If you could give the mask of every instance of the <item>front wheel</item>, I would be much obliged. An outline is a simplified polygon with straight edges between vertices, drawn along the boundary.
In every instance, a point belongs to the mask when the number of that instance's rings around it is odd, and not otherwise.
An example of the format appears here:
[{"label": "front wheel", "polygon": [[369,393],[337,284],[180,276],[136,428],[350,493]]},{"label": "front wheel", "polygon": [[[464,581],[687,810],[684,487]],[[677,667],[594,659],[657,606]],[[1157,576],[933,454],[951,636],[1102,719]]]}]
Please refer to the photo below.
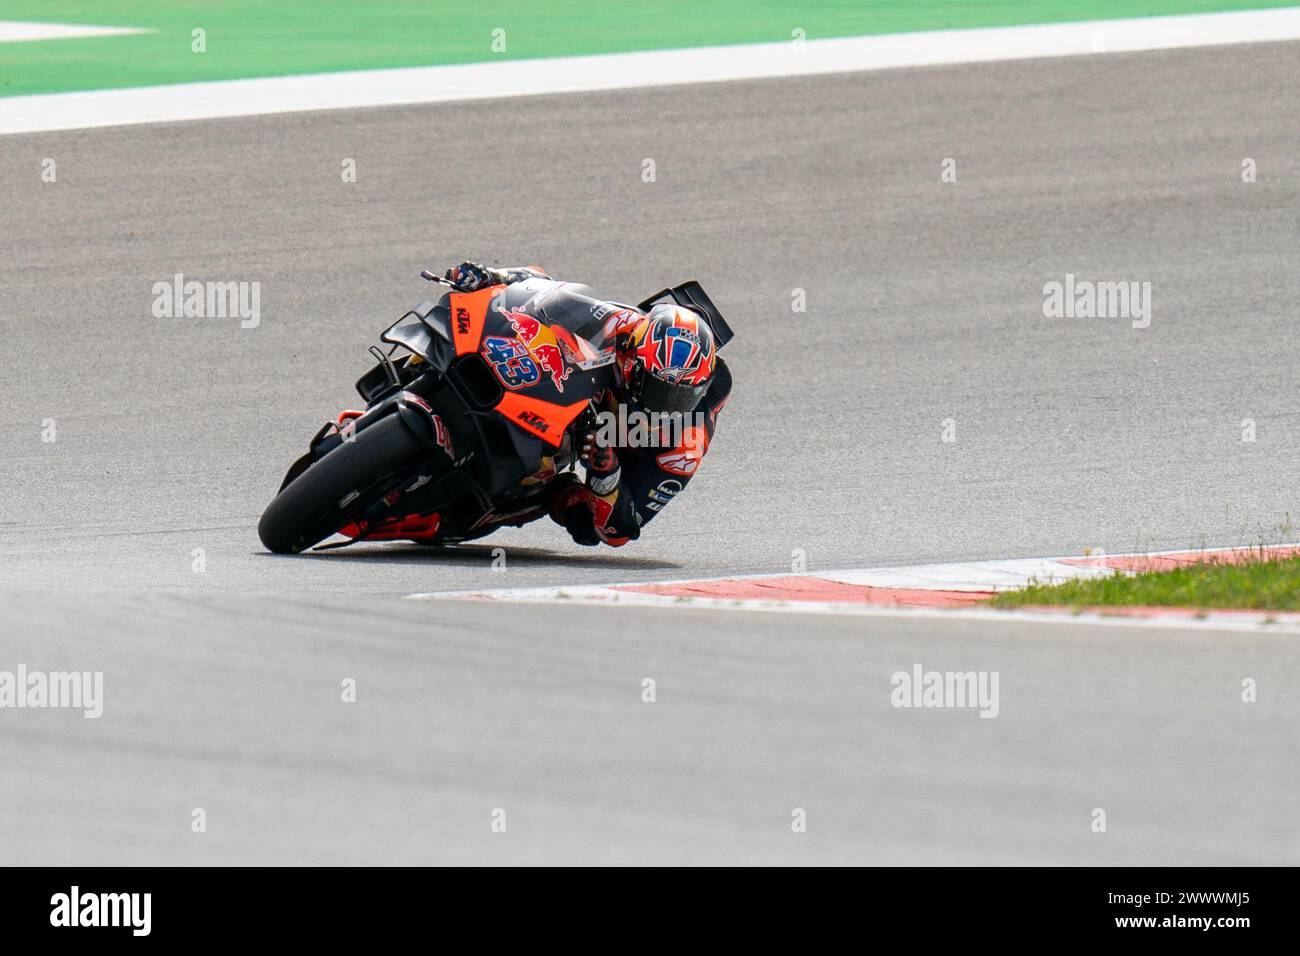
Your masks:
[{"label": "front wheel", "polygon": [[350,517],[369,503],[378,485],[389,480],[401,469],[413,466],[418,458],[428,453],[427,447],[408,430],[398,414],[392,414],[357,432],[352,439],[339,444],[281,490],[262,515],[258,529],[260,539],[267,549],[277,554],[294,554],[309,548],[335,533],[350,522]]}]

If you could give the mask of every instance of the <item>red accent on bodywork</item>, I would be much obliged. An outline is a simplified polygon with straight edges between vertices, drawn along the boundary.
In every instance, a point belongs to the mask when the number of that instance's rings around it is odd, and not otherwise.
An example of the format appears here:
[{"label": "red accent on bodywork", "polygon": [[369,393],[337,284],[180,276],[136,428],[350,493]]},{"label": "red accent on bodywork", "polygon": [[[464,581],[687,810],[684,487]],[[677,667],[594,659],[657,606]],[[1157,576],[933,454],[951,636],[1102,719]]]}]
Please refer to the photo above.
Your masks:
[{"label": "red accent on bodywork", "polygon": [[392,540],[421,540],[432,539],[436,536],[440,523],[440,515],[410,515],[394,519],[389,519],[363,530],[359,524],[348,524],[337,533],[355,540],[371,541]]}]

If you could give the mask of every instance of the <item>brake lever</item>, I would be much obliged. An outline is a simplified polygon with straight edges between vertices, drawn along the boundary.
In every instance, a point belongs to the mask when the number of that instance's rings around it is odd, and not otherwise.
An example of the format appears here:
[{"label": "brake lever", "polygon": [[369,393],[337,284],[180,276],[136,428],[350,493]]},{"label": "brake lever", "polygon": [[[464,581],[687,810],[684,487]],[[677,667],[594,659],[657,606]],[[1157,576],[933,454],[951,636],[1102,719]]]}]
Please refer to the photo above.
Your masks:
[{"label": "brake lever", "polygon": [[444,284],[450,287],[455,288],[454,282],[442,276],[439,276],[426,269],[420,271],[420,277],[428,281]]}]

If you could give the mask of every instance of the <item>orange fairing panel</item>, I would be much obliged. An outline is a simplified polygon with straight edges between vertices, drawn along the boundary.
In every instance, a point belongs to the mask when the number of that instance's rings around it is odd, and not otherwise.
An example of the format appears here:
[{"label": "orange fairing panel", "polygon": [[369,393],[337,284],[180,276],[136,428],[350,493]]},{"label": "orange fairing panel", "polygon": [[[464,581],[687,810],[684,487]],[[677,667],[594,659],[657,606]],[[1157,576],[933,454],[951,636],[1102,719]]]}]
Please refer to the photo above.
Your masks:
[{"label": "orange fairing panel", "polygon": [[470,293],[451,293],[451,323],[456,355],[463,355],[476,351],[482,338],[487,310],[491,299],[500,286],[494,286]]},{"label": "orange fairing panel", "polygon": [[561,405],[513,392],[506,392],[495,407],[496,411],[515,424],[551,445],[558,447],[566,428],[588,404],[586,399],[567,405]]}]

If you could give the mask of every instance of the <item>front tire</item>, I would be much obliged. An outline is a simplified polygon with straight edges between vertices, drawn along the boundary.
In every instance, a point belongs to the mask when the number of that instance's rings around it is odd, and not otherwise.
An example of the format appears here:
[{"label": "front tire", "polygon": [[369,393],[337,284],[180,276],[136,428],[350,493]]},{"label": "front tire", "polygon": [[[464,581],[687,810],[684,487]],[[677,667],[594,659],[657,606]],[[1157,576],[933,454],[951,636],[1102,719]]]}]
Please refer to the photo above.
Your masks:
[{"label": "front tire", "polygon": [[427,447],[409,431],[398,414],[390,414],[366,428],[358,430],[352,439],[339,444],[281,490],[262,515],[258,529],[260,540],[268,550],[278,554],[295,554],[307,549],[335,533],[350,522],[350,517],[370,501],[367,492],[428,452]]}]

